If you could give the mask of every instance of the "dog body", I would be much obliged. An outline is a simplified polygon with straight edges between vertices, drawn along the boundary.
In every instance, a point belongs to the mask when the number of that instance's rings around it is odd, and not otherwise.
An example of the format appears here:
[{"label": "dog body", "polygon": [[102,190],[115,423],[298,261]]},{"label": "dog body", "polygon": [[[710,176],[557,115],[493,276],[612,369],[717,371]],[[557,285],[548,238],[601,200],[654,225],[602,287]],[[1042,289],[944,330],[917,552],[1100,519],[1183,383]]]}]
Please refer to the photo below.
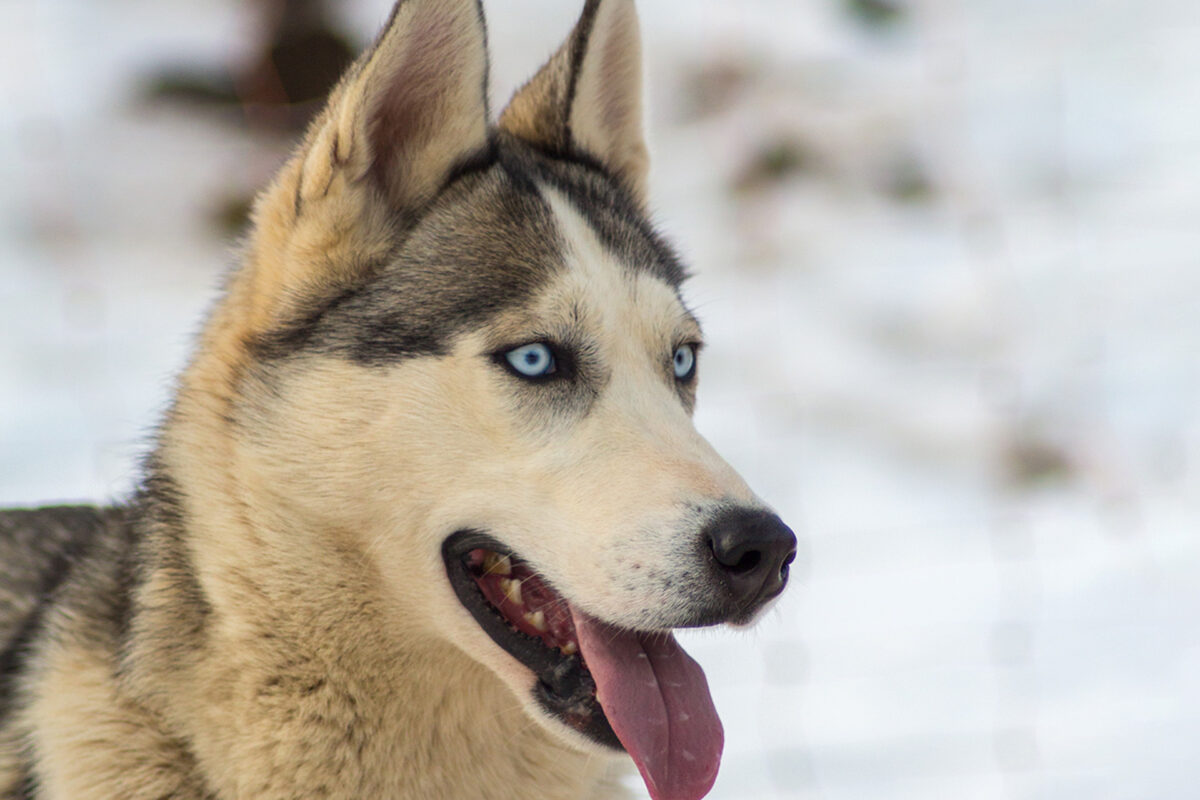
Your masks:
[{"label": "dog body", "polygon": [[655,799],[683,800],[704,795],[715,779],[722,734],[699,668],[673,643],[671,628],[751,621],[783,588],[796,540],[690,424],[700,327],[679,296],[685,270],[644,218],[646,153],[641,135],[640,48],[632,0],[590,0],[572,36],[491,126],[488,120],[485,27],[477,0],[400,0],[376,45],[351,68],[301,146],[257,203],[247,248],[182,375],[134,500],[118,509],[63,508],[0,513],[0,797],[15,798],[577,798],[621,796],[617,781],[632,757]]}]

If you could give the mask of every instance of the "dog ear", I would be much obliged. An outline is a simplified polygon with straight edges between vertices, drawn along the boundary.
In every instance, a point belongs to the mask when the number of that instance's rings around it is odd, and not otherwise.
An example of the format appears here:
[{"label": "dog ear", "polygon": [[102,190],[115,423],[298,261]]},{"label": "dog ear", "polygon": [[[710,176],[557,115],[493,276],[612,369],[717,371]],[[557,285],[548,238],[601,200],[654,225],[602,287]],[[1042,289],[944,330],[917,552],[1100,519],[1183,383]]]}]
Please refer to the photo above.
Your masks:
[{"label": "dog ear", "polygon": [[398,211],[415,210],[433,198],[455,167],[487,145],[488,125],[487,92],[488,62],[485,25],[480,0],[398,0],[387,24],[373,47],[358,60],[334,93],[305,165],[303,194],[330,184],[335,170],[347,170],[350,182],[369,177]]},{"label": "dog ear", "polygon": [[637,201],[644,204],[649,157],[644,140],[642,116],[642,69],[639,24],[633,0],[588,0],[573,33],[548,63],[514,96],[500,118],[499,127],[542,149],[557,155],[585,154],[598,161],[631,192]]},{"label": "dog ear", "polygon": [[488,66],[485,28],[480,0],[398,0],[387,24],[372,48],[353,64],[310,129],[304,145],[256,201],[245,268],[231,289],[231,305],[240,308],[240,324],[260,334],[294,320],[315,316],[323,303],[354,285],[391,253],[398,221],[403,226],[436,196],[455,169],[488,148],[487,72]]}]

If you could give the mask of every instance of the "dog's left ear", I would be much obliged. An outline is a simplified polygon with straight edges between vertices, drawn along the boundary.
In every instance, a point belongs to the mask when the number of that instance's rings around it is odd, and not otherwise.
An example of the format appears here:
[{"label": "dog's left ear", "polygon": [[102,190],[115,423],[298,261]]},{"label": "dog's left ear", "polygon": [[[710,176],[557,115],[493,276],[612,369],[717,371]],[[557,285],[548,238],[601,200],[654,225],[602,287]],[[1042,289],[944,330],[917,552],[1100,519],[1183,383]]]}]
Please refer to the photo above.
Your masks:
[{"label": "dog's left ear", "polygon": [[487,146],[487,89],[488,61],[485,27],[480,0],[397,0],[390,19],[373,48],[358,60],[331,96],[329,106],[310,143],[304,169],[301,196],[325,194],[339,175],[350,183],[369,177],[396,212],[415,212],[434,197],[456,166]]},{"label": "dog's left ear", "polygon": [[555,155],[569,156],[581,153],[596,160],[630,191],[639,204],[645,204],[648,154],[644,138],[642,114],[642,61],[638,18],[633,0],[587,0],[583,13],[569,39],[550,60],[513,98],[499,119],[499,128]]}]

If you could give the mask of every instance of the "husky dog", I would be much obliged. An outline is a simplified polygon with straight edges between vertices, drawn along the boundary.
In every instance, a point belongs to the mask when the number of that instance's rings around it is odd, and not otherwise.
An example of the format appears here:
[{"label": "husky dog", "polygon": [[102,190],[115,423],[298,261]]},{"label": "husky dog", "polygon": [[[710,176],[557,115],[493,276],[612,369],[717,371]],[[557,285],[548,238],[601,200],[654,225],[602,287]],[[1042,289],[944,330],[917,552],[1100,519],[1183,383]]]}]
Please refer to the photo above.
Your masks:
[{"label": "husky dog", "polygon": [[686,271],[645,218],[647,155],[642,133],[639,33],[633,0],[590,0],[568,41],[490,124],[484,19],[478,0],[400,0],[374,46],[351,67],[296,153],[257,201],[245,254],[209,319],[158,433],[138,494],[124,506],[54,508],[0,513],[0,795],[11,800],[294,800],[298,798],[593,798],[621,796],[620,778],[631,757],[655,800],[692,800],[708,793],[719,765],[723,735],[701,668],[675,643],[672,628],[748,623],[784,589],[796,538],[695,431],[691,421],[702,333],[679,293]]}]

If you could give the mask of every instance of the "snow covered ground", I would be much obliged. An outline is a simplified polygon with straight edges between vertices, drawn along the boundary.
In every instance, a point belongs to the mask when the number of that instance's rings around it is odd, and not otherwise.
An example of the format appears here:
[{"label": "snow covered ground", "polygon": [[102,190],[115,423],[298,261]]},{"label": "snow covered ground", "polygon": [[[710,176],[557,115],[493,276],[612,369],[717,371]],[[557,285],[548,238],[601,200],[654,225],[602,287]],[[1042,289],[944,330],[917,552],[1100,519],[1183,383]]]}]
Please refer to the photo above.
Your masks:
[{"label": "snow covered ground", "polygon": [[[648,51],[656,217],[695,267],[689,294],[709,333],[697,424],[804,538],[804,557],[779,608],[754,632],[704,632],[683,637],[707,671],[728,730],[726,761],[713,798],[1186,800],[1200,783],[1200,233],[1200,10],[1192,0],[913,0],[896,19],[870,15],[867,0],[641,0]],[[248,47],[249,17],[235,0],[7,1],[0,2],[0,101],[0,504],[117,498],[129,490],[133,465],[232,251],[209,225],[215,207],[269,175],[281,148],[213,119],[139,102],[132,81],[159,64],[232,58]],[[496,98],[503,99],[557,43],[578,11],[564,0],[489,0]],[[345,2],[346,23],[366,38],[386,15],[385,0]]]}]

